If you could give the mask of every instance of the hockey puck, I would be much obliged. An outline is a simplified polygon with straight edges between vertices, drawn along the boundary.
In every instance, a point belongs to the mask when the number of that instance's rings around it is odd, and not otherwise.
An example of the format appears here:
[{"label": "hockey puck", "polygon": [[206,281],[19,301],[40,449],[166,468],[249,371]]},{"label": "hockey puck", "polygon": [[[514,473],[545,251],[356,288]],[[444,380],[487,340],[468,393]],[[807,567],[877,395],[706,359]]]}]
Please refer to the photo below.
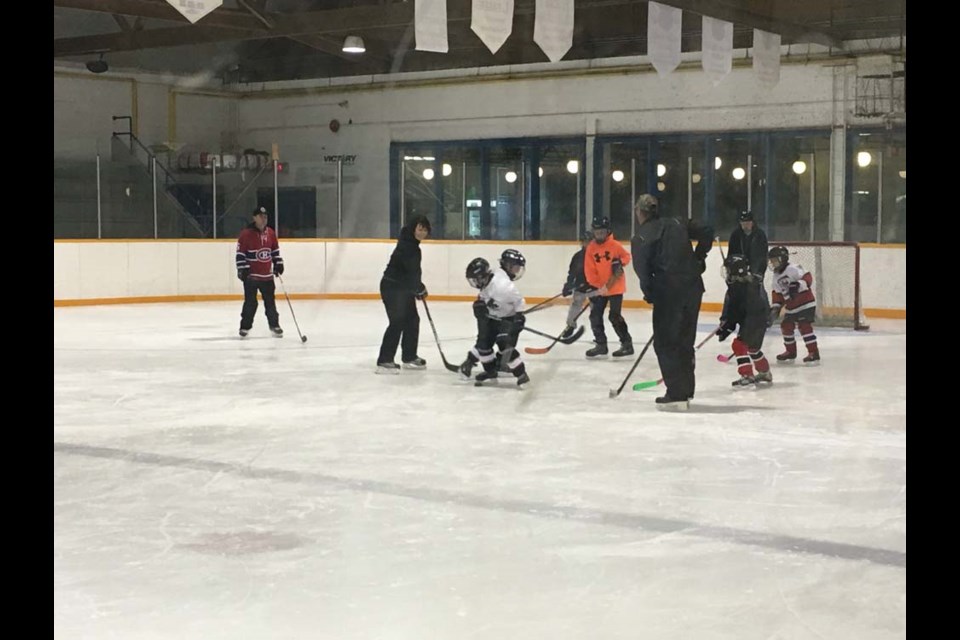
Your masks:
[{"label": "hockey puck", "polygon": [[303,335],[302,337],[301,335],[301,342],[303,343],[307,342],[307,336]]}]

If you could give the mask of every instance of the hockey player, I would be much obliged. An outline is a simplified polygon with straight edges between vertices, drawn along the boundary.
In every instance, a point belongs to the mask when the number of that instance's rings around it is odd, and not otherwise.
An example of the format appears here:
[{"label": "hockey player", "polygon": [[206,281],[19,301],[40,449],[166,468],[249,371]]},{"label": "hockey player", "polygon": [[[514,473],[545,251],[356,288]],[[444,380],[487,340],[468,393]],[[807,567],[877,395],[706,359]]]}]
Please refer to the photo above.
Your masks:
[{"label": "hockey player", "polygon": [[773,273],[773,288],[770,321],[771,326],[778,318],[781,310],[785,306],[786,311],[780,326],[786,352],[777,355],[777,362],[791,362],[797,358],[797,349],[794,329],[798,327],[807,350],[807,356],[803,358],[803,363],[818,363],[820,358],[817,340],[813,330],[816,312],[816,302],[812,289],[813,277],[801,265],[789,263],[789,253],[785,246],[776,246],[769,251],[769,265]]},{"label": "hockey player", "polygon": [[251,329],[258,305],[257,298],[258,290],[263,299],[268,325],[273,336],[283,338],[283,331],[279,323],[279,315],[275,300],[275,289],[274,274],[282,275],[284,271],[284,263],[280,253],[277,237],[273,229],[267,225],[268,215],[265,207],[257,207],[252,214],[252,222],[244,228],[239,235],[236,247],[235,260],[238,278],[243,282],[244,295],[239,332],[240,337],[246,337]]},{"label": "hockey player", "polygon": [[[479,290],[478,298],[473,304],[474,314],[477,320],[478,334],[475,346],[469,351],[466,360],[460,365],[460,374],[469,380],[473,366],[479,362],[484,370],[475,377],[478,383],[498,377],[499,366],[503,361],[516,378],[518,387],[530,381],[516,345],[518,336],[525,323],[525,317],[522,312],[525,302],[514,282],[522,277],[525,270],[525,258],[515,249],[506,249],[501,256],[500,268],[493,271],[485,258],[476,258],[469,263],[466,270],[466,277],[470,285]],[[494,344],[500,352],[494,356]]]},{"label": "hockey player", "polygon": [[[717,331],[718,341],[723,341],[737,328],[738,332],[732,346],[737,359],[738,371],[741,377],[731,384],[736,388],[752,387],[757,383],[772,383],[773,379],[768,362],[761,349],[766,329],[770,308],[763,290],[757,287],[747,257],[736,254],[728,256],[724,266],[727,285],[728,286],[720,319],[720,326]],[[753,373],[754,365],[757,373]]]},{"label": "hockey player", "polygon": [[587,283],[598,290],[591,300],[590,319],[596,345],[585,353],[587,357],[592,358],[608,354],[607,340],[603,320],[603,314],[609,302],[610,309],[608,317],[620,341],[621,347],[612,354],[615,358],[634,354],[632,339],[621,311],[625,286],[623,267],[630,263],[631,256],[616,239],[611,232],[611,226],[608,218],[603,217],[594,219],[592,227],[593,239],[585,249],[584,264],[584,272]]},{"label": "hockey player", "polygon": [[587,293],[593,289],[586,281],[584,270],[584,257],[586,248],[593,238],[592,233],[586,231],[582,237],[580,250],[573,255],[569,265],[567,279],[562,289],[562,295],[565,297],[573,295],[566,321],[566,327],[561,335],[560,340],[570,337],[576,329],[576,319],[588,298]]},{"label": "hockey player", "polygon": [[[656,399],[658,409],[687,410],[695,392],[695,342],[698,317],[704,291],[702,279],[707,255],[712,246],[714,236],[711,228],[692,221],[682,224],[674,217],[660,216],[657,197],[643,193],[635,200],[634,213],[637,224],[631,243],[634,265],[644,300],[652,305],[653,343],[666,390],[664,395]],[[696,249],[691,246],[691,241],[696,242]]]}]

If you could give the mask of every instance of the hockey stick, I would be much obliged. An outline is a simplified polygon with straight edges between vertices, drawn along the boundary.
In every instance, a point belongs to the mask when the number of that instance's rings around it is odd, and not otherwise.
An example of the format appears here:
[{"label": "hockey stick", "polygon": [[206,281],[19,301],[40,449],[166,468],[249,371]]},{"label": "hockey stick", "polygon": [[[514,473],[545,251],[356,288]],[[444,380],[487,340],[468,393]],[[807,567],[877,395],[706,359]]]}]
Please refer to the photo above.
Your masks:
[{"label": "hockey stick", "polygon": [[[565,344],[571,344],[580,338],[585,330],[581,325],[575,333],[566,338],[562,338],[563,333],[553,338],[553,341],[546,347],[525,347],[525,352],[529,354],[534,354],[539,355],[548,353],[559,341]],[[574,319],[574,324],[586,310],[590,308],[590,304],[586,304],[581,310]]]},{"label": "hockey stick", "polygon": [[547,306],[554,300],[562,296],[562,292],[542,302],[535,305],[527,310],[523,311],[523,313],[530,313],[541,309]]},{"label": "hockey stick", "polygon": [[[654,381],[648,381],[637,383],[633,385],[633,390],[638,391],[654,387],[664,382],[662,377]],[[717,334],[719,326],[695,347],[695,352],[699,350],[704,344]]]},{"label": "hockey stick", "polygon": [[421,298],[421,302],[422,302],[430,324],[443,364],[448,371],[455,372],[459,372],[459,367],[448,362],[442,350],[437,332],[425,298]]},{"label": "hockey stick", "polygon": [[290,299],[286,291],[284,283],[281,274],[276,274],[277,278],[280,280],[282,289],[287,302],[299,336],[302,343],[307,342],[307,336],[303,335],[300,331],[292,306]]},{"label": "hockey stick", "polygon": [[722,354],[718,354],[716,360],[722,363],[727,363],[735,358],[735,354],[726,355]]},{"label": "hockey stick", "polygon": [[651,336],[625,378],[617,390],[610,389],[609,394],[610,399],[619,396],[631,376],[637,367],[655,338],[652,333]]},{"label": "hockey stick", "polygon": [[[538,330],[526,327],[523,327],[523,330],[528,331],[537,335],[553,340],[555,336],[546,333]],[[561,342],[564,342],[566,344],[571,344],[575,341],[571,335],[570,337],[562,339]],[[578,339],[582,333],[582,326],[581,330],[577,336]]]}]

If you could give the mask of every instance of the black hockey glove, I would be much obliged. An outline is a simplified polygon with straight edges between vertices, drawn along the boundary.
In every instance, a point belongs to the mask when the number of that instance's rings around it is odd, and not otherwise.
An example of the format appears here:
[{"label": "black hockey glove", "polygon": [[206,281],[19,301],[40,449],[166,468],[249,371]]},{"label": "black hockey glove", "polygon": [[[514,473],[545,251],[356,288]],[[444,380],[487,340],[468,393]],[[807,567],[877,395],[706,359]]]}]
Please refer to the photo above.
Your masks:
[{"label": "black hockey glove", "polygon": [[571,283],[568,282],[563,285],[562,292],[562,296],[565,297],[572,295],[573,291],[573,287]]},{"label": "black hockey glove", "polygon": [[582,293],[589,293],[597,289],[588,283],[586,282],[577,287],[577,290]]},{"label": "black hockey glove", "polygon": [[249,267],[244,267],[242,268],[238,268],[237,273],[238,279],[245,282],[249,274]]},{"label": "black hockey glove", "polygon": [[518,333],[524,328],[526,320],[526,315],[522,313],[518,313],[511,317],[511,321],[513,328],[514,332]]},{"label": "black hockey glove", "polygon": [[614,258],[611,263],[612,269],[613,274],[620,276],[623,272],[622,262],[621,262],[620,258]]},{"label": "black hockey glove", "polygon": [[799,282],[791,282],[788,286],[788,292],[791,297],[799,293],[800,286]]},{"label": "black hockey glove", "polygon": [[274,274],[283,276],[282,275],[284,272],[284,263],[281,261],[274,261],[273,266]]},{"label": "black hockey glove", "polygon": [[722,342],[732,333],[734,326],[733,324],[723,320],[718,328],[717,333],[718,341]]},{"label": "black hockey glove", "polygon": [[415,293],[415,298],[419,300],[424,300],[428,295],[426,287],[421,283],[419,287]]},{"label": "black hockey glove", "polygon": [[487,308],[486,304],[483,300],[479,298],[473,302],[473,311],[475,318],[479,319],[483,319],[487,317]]}]

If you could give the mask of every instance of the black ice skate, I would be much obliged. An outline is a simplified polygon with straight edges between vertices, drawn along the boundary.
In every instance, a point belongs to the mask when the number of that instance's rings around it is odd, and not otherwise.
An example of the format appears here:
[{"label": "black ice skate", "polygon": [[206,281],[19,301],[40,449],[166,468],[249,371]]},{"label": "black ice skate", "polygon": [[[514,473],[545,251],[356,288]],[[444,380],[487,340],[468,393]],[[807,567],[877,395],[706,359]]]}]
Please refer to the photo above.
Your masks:
[{"label": "black ice skate", "polygon": [[478,383],[482,383],[488,380],[494,380],[498,378],[498,370],[493,370],[491,371],[485,371],[481,372],[476,375],[475,379]]},{"label": "black ice skate", "polygon": [[589,358],[593,358],[607,355],[608,353],[607,343],[597,343],[594,347],[586,351],[585,355]]},{"label": "black ice skate", "polygon": [[240,330],[239,328],[239,336],[241,337],[245,337],[249,334],[249,330],[241,328]]},{"label": "black ice skate", "polygon": [[403,361],[403,369],[412,369],[421,370],[426,368],[426,361],[418,356],[413,359],[408,361]]},{"label": "black ice skate", "polygon": [[399,374],[401,367],[393,362],[386,362],[384,363],[378,363],[376,371],[377,374]]},{"label": "black ice skate", "polygon": [[764,372],[758,372],[754,377],[754,381],[757,383],[768,383],[772,384],[773,380],[772,374],[769,370]]},{"label": "black ice skate", "polygon": [[283,331],[281,327],[279,326],[274,326],[276,327],[271,327],[270,330],[272,333],[274,337],[281,338],[283,337]]},{"label": "black ice skate", "polygon": [[612,356],[616,358],[620,357],[629,356],[633,355],[634,353],[632,342],[621,343],[621,347],[616,351],[612,352]]},{"label": "black ice skate", "polygon": [[666,395],[656,398],[655,402],[658,409],[664,410],[685,411],[689,409],[689,400],[682,400],[673,398],[666,394]]},{"label": "black ice skate", "polygon": [[734,381],[731,383],[734,388],[751,388],[755,385],[756,379],[752,376],[742,375],[739,379]]},{"label": "black ice skate", "polygon": [[776,360],[779,362],[791,362],[797,358],[797,354],[795,352],[791,352],[787,351],[776,356]]},{"label": "black ice skate", "polygon": [[530,382],[530,378],[525,371],[524,373],[517,377],[517,386],[520,387]]},{"label": "black ice skate", "polygon": [[572,336],[576,328],[575,326],[568,326],[564,330],[560,336],[558,340],[563,340],[568,338]]},{"label": "black ice skate", "polygon": [[805,364],[814,364],[819,363],[820,359],[819,353],[818,351],[809,354],[802,359]]}]

